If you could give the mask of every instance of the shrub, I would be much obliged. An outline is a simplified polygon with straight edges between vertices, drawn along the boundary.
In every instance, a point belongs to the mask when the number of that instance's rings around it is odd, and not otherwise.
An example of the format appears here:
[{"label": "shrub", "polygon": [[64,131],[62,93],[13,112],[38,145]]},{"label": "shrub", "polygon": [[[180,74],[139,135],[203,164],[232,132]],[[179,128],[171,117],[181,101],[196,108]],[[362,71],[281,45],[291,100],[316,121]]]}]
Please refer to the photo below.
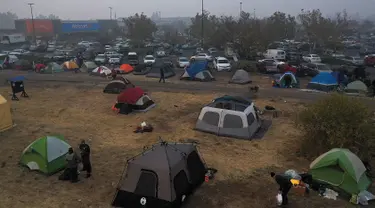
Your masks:
[{"label": "shrub", "polygon": [[300,153],[304,156],[311,158],[315,157],[333,148],[347,148],[357,155],[361,158],[369,158],[374,155],[375,149],[375,125],[373,119],[373,114],[360,100],[342,95],[334,94],[327,98],[319,101],[309,106],[298,114],[297,121],[297,125],[302,132],[301,145]]},{"label": "shrub", "polygon": [[234,69],[234,70],[238,69],[242,69],[249,72],[255,72],[257,71],[254,61],[243,60],[239,60],[238,62],[232,65],[232,66]]}]

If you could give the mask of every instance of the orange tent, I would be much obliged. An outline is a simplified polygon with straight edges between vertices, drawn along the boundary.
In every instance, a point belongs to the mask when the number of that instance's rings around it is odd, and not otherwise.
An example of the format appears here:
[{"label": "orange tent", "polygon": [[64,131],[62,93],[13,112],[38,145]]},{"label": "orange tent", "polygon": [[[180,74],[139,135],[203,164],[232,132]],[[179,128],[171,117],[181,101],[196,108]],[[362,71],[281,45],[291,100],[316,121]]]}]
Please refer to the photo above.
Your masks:
[{"label": "orange tent", "polygon": [[120,73],[129,73],[133,71],[134,69],[131,65],[127,64],[122,64],[119,69],[120,71]]}]

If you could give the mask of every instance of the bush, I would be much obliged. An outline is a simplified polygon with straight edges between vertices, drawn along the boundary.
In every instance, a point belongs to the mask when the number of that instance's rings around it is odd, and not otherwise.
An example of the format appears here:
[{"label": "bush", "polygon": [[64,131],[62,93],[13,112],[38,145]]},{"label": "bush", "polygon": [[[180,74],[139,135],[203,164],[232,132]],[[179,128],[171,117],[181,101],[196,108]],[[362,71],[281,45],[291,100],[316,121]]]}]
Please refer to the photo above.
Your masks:
[{"label": "bush", "polygon": [[232,65],[232,70],[242,69],[248,72],[257,72],[257,71],[254,61],[243,60],[239,60],[238,62]]},{"label": "bush", "polygon": [[301,145],[300,154],[309,158],[313,158],[333,148],[347,148],[357,155],[361,158],[370,158],[374,156],[375,148],[375,125],[373,119],[373,113],[369,111],[367,107],[359,99],[355,99],[344,95],[334,94],[327,98],[319,101],[309,106],[298,114],[297,123],[298,128],[302,131]]}]

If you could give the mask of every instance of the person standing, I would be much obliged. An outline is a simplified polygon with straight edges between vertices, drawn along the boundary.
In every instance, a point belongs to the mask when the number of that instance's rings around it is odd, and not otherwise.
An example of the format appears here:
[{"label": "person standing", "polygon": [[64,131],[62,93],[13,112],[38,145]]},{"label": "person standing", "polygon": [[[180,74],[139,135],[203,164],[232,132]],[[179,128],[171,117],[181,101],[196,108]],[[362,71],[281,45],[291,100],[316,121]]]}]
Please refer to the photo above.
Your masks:
[{"label": "person standing", "polygon": [[287,198],[288,193],[292,187],[292,185],[293,185],[288,177],[284,175],[277,175],[273,172],[270,173],[270,174],[272,178],[274,178],[277,183],[278,183],[279,187],[279,192],[281,192],[282,198],[282,205],[287,205],[288,203],[288,196]]},{"label": "person standing", "polygon": [[164,66],[163,66],[161,67],[160,68],[160,75],[159,84],[162,80],[164,84],[165,82],[165,77],[164,70]]},{"label": "person standing", "polygon": [[82,140],[80,145],[79,146],[80,152],[81,150],[81,155],[83,167],[82,171],[86,171],[86,178],[89,178],[91,176],[92,166],[91,168],[90,153],[90,148],[88,144],[86,144],[85,140]]},{"label": "person standing", "polygon": [[81,161],[81,160],[77,154],[73,151],[73,148],[69,148],[68,150],[68,154],[66,155],[67,167],[69,174],[69,178],[72,183],[74,183],[78,182],[78,165]]}]

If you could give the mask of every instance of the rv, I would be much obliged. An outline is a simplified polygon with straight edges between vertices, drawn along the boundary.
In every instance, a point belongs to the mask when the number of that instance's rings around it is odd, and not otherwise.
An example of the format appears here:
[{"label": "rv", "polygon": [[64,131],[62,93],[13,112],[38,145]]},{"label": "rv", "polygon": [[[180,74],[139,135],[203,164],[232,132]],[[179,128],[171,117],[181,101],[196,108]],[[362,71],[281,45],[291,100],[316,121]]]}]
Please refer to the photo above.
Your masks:
[{"label": "rv", "polygon": [[286,54],[284,50],[273,49],[269,49],[263,54],[265,58],[265,59],[269,59],[284,60],[286,59]]}]

